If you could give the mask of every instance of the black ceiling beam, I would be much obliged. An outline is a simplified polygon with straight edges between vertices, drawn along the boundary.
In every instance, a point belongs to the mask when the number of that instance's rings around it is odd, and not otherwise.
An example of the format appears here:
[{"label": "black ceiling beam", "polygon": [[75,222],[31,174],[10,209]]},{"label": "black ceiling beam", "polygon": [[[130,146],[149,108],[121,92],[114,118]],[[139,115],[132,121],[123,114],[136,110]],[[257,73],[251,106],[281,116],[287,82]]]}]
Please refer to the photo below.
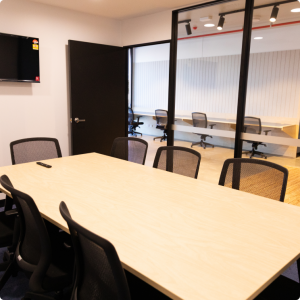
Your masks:
[{"label": "black ceiling beam", "polygon": [[[285,0],[287,1],[276,2],[263,5],[257,6],[256,6],[252,9],[258,9],[268,7],[284,4],[290,3],[293,2],[298,2],[298,0]],[[244,9],[239,9],[241,10],[237,10],[221,13],[219,13],[219,16],[223,16],[236,13],[243,12],[246,10]]]}]

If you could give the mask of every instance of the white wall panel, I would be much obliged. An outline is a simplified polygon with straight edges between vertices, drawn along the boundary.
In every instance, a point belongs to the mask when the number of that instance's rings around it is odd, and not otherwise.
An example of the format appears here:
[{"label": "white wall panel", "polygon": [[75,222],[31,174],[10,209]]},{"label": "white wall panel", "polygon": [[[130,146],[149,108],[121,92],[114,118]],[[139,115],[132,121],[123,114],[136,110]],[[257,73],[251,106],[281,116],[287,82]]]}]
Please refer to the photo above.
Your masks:
[{"label": "white wall panel", "polygon": [[[220,56],[183,59],[177,59],[176,114],[188,114],[193,111],[205,112],[209,114],[220,114],[235,115],[237,108],[240,62],[240,55]],[[258,53],[252,53],[250,59],[246,113],[253,116],[268,117],[268,121],[278,118],[298,118],[300,94],[300,50],[279,51]],[[134,63],[134,109],[152,111],[158,108],[166,109],[168,100],[168,73],[169,61],[163,61]]]}]

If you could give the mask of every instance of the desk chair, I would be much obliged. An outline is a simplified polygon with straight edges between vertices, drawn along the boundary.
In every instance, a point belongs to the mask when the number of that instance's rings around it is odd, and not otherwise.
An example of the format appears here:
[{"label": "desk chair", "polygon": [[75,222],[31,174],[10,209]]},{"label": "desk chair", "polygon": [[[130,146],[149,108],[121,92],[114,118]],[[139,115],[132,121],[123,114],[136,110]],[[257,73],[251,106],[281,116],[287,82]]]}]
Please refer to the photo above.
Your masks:
[{"label": "desk chair", "polygon": [[[252,117],[248,117],[250,116],[244,118],[244,132],[246,133],[259,134],[260,136],[262,129],[261,122],[260,118]],[[258,146],[260,146],[261,145],[266,147],[266,144],[261,143],[263,142],[251,141],[246,141],[247,143],[251,143],[252,145],[252,150],[243,152],[243,154],[250,154],[250,157],[251,159],[254,155],[258,155],[263,158],[267,159],[267,157],[264,153],[257,151]],[[267,135],[270,130],[265,130],[265,135]]]},{"label": "desk chair", "polygon": [[62,157],[61,151],[58,140],[54,138],[36,137],[38,138],[32,138],[17,140],[10,144],[12,163],[13,165],[16,164],[31,162],[36,161],[49,159]]},{"label": "desk chair", "polygon": [[[192,114],[193,125],[194,127],[203,128],[208,128],[208,125],[206,113],[194,112]],[[204,134],[201,134],[195,133],[200,136],[200,142],[196,142],[192,143],[191,147],[196,146],[194,145],[199,145],[205,149],[207,145],[208,146],[212,146],[213,149],[214,147],[215,146],[206,142],[205,141],[207,137],[213,138],[212,137],[212,136]],[[213,129],[213,126],[217,125],[215,124],[210,124],[211,129]]]},{"label": "desk chair", "polygon": [[117,158],[137,163],[144,165],[148,147],[148,143],[144,140],[138,138],[126,137],[119,137],[114,140],[111,151],[111,156]]},{"label": "desk chair", "polygon": [[[270,162],[259,160],[254,160],[239,158],[234,159],[227,159],[224,163],[220,178],[219,185],[225,186],[257,195],[281,201],[284,201],[288,175],[288,170],[285,168]],[[296,300],[300,298],[300,284],[282,275],[280,275],[277,279],[270,284],[255,300]],[[297,260],[298,274],[300,279],[300,264]]]},{"label": "desk chair", "polygon": [[128,107],[128,134],[130,134],[134,136],[138,136],[136,135],[139,134],[142,136],[142,133],[140,133],[135,131],[138,126],[140,129],[139,125],[143,125],[144,123],[139,121],[140,115],[138,118],[137,116],[137,121],[134,121],[134,113],[132,109],[133,108]]},{"label": "desk chair", "polygon": [[[13,165],[21,163],[25,163],[35,161],[53,158],[57,158],[62,156],[59,144],[57,139],[49,138],[45,138],[31,138],[18,140],[11,143],[10,146],[12,163]],[[10,263],[10,261],[13,257],[17,245],[19,232],[17,226],[19,226],[18,221],[16,218],[17,214],[17,210],[12,210],[13,204],[13,200],[7,196],[5,202],[5,208],[3,212],[0,212],[0,247],[8,247],[8,251],[6,251],[3,258],[4,262],[0,264],[0,271],[6,270]]]},{"label": "desk chair", "polygon": [[[29,290],[22,300],[53,300],[55,299],[44,294],[52,291],[61,291],[66,287],[70,286],[72,282],[72,278],[74,259],[70,250],[65,249],[62,243],[60,249],[51,243],[51,238],[48,231],[46,222],[43,219],[33,199],[28,195],[15,189],[7,176],[3,175],[0,179],[1,185],[11,193],[15,202],[20,218],[21,232],[20,237],[14,257],[14,259],[9,268],[20,268],[30,278],[29,283]],[[9,276],[9,269],[8,269],[3,277]]]},{"label": "desk chair", "polygon": [[167,139],[167,130],[168,116],[168,112],[167,110],[157,109],[156,111],[155,109],[156,123],[156,128],[162,130],[163,130],[164,135],[162,136],[154,137],[153,139],[155,142],[155,139],[160,139],[160,142]]},{"label": "desk chair", "polygon": [[72,295],[70,300],[99,300],[130,300],[130,294],[125,274],[117,253],[114,247],[110,242],[91,232],[86,229],[73,220],[65,203],[61,202],[59,207],[61,215],[64,218],[68,225],[73,242],[75,252],[76,266],[76,270],[75,283],[73,289]]},{"label": "desk chair", "polygon": [[245,158],[235,158],[233,159],[228,159],[224,162],[219,181],[219,185],[228,187],[275,200],[284,202],[288,176],[288,170],[281,166],[270,162],[259,160],[253,160]]},{"label": "desk chair", "polygon": [[201,157],[200,153],[194,150],[188,148],[176,146],[166,146],[158,148],[154,161],[153,168],[164,170],[178,174],[190,177],[197,179],[200,163]]}]

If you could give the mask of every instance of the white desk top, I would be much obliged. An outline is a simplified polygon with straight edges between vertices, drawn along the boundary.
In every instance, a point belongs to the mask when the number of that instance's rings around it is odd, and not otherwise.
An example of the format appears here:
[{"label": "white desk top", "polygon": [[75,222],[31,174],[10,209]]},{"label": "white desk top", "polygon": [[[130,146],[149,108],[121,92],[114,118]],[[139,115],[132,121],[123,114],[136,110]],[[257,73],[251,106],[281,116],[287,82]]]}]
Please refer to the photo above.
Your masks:
[{"label": "white desk top", "polygon": [[[276,123],[266,122],[262,122],[262,126],[264,127],[277,128],[282,130],[283,129],[287,127],[294,126],[298,125],[296,124],[286,124]],[[232,119],[220,118],[209,118],[208,116],[208,122],[213,123],[233,124],[236,124],[236,120]],[[138,112],[140,111],[136,112],[135,111],[135,115],[140,116],[150,116],[155,117],[155,113],[143,112]],[[188,120],[192,120],[192,116],[190,115],[185,115],[187,116],[181,115],[177,115],[176,114],[175,119]]]},{"label": "white desk top", "polygon": [[[0,175],[7,174],[16,188],[32,196],[43,216],[67,232],[67,226],[59,212],[59,202],[65,201],[73,218],[83,226],[109,240],[114,244],[125,268],[174,299],[196,300],[217,299],[239,300],[252,299],[294,261],[300,256],[300,208],[295,206],[260,197],[201,181],[98,154],[94,153],[43,161],[53,166],[50,170],[34,163],[22,164],[0,168]],[[7,192],[0,185],[0,190]]]}]

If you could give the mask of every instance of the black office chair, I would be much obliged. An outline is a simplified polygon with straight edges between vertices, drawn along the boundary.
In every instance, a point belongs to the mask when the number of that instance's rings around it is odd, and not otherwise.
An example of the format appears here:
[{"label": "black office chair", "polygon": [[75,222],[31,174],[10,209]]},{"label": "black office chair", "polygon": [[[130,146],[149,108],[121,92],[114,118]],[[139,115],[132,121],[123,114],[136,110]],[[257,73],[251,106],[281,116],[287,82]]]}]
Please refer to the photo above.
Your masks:
[{"label": "black office chair", "polygon": [[[61,150],[57,139],[51,138],[31,138],[18,140],[11,143],[10,146],[12,163],[13,165],[21,163],[25,163],[35,161],[53,158],[61,157]],[[0,213],[0,247],[8,247],[8,251],[4,252],[3,263],[0,263],[0,271],[6,270],[10,263],[14,255],[15,249],[17,245],[19,232],[18,227],[18,220],[16,219],[17,211],[12,209],[13,207],[13,200],[6,195],[4,211]],[[5,283],[3,279],[1,283]]]},{"label": "black office chair", "polygon": [[54,138],[36,137],[38,138],[33,138],[23,139],[15,141],[10,144],[12,163],[13,165],[16,164],[31,162],[35,161],[44,160],[62,157],[61,151],[58,140]]},{"label": "black office chair", "polygon": [[75,282],[71,299],[69,300],[99,300],[130,300],[130,294],[126,278],[120,261],[117,253],[114,247],[110,242],[91,232],[83,227],[73,220],[65,203],[61,202],[59,207],[61,215],[67,223],[72,237],[75,252],[76,266],[76,271]]},{"label": "black office chair", "polygon": [[158,148],[154,161],[153,168],[164,170],[178,174],[190,177],[197,179],[200,163],[201,157],[200,153],[194,150],[188,148],[176,146],[166,146]]},{"label": "black office chair", "polygon": [[140,133],[135,131],[138,126],[139,129],[141,124],[142,126],[144,123],[139,121],[139,120],[141,116],[137,117],[137,121],[134,120],[134,113],[132,109],[133,108],[128,107],[128,134],[130,134],[134,136],[138,136],[136,135],[139,134],[142,136],[142,133]]},{"label": "black office chair", "polygon": [[[260,118],[252,117],[247,116],[249,117],[245,117],[244,122],[244,131],[245,133],[258,134],[260,135],[262,131],[261,121]],[[258,146],[267,146],[264,143],[255,141],[247,141],[249,140],[245,141],[252,144],[252,150],[243,152],[243,154],[250,154],[251,159],[254,155],[258,155],[263,158],[267,159],[267,157],[264,153],[257,151]],[[264,130],[266,136],[271,130]]]},{"label": "black office chair", "polygon": [[288,170],[281,166],[270,162],[259,160],[252,160],[245,158],[236,158],[232,159],[228,159],[224,162],[219,181],[219,185],[220,185],[239,190],[260,196],[284,202],[288,176]]},{"label": "black office chair", "polygon": [[128,137],[119,137],[114,140],[111,151],[111,156],[117,158],[137,163],[144,165],[145,163],[146,156],[148,147],[148,143],[144,140],[136,138]]},{"label": "black office chair", "polygon": [[157,109],[156,111],[155,109],[156,123],[156,128],[162,130],[163,130],[164,135],[162,136],[154,137],[153,140],[160,139],[160,142],[167,139],[167,130],[168,116],[168,112],[167,110]]},{"label": "black office chair", "polygon": [[70,286],[72,282],[72,278],[74,263],[74,257],[71,251],[65,248],[62,242],[60,248],[57,240],[54,245],[51,240],[47,227],[48,222],[44,221],[33,199],[28,195],[15,189],[7,176],[3,175],[0,179],[1,185],[12,194],[20,217],[21,231],[20,237],[13,262],[9,268],[21,268],[30,279],[29,284],[29,290],[25,295],[23,300],[46,300],[55,299],[44,294],[51,291],[61,291],[66,287]]},{"label": "black office chair", "polygon": [[[206,113],[194,112],[192,114],[193,125],[194,127],[203,128],[208,128],[208,125]],[[191,146],[192,147],[196,145],[200,145],[200,147],[206,148],[206,146],[212,146],[213,149],[214,147],[215,146],[209,143],[205,142],[206,138],[208,137],[212,138],[212,136],[205,134],[203,134],[195,133],[200,136],[200,142],[193,142]],[[213,126],[217,125],[215,124],[210,124],[211,129],[213,129]]]}]

